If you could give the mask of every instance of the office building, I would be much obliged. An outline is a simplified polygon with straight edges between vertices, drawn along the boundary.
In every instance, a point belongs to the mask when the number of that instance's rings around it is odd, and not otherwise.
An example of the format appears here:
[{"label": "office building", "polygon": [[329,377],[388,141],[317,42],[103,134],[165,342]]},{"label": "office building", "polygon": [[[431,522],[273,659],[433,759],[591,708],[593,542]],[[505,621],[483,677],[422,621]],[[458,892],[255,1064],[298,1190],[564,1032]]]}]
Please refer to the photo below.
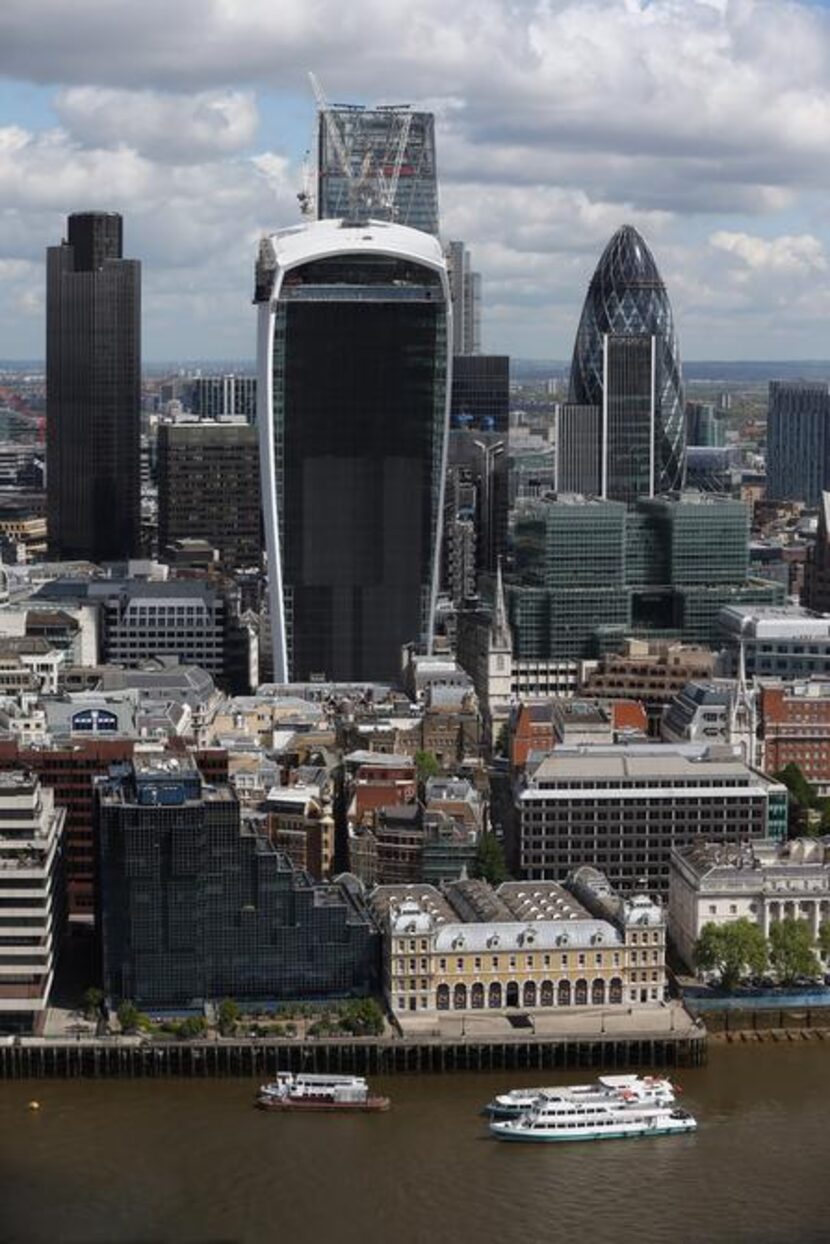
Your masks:
[{"label": "office building", "polygon": [[691,969],[695,969],[695,945],[706,924],[722,926],[741,919],[758,926],[767,938],[774,923],[784,919],[806,921],[816,945],[821,926],[830,920],[830,848],[825,840],[802,838],[786,842],[771,840],[725,844],[702,839],[683,848],[677,847],[671,852],[668,916],[669,935],[681,959]]},{"label": "office building", "polygon": [[624,225],[610,239],[590,283],[577,332],[572,361],[569,400],[572,404],[599,408],[602,412],[603,460],[603,496],[628,502],[631,497],[669,492],[682,487],[684,472],[685,436],[684,398],[679,349],[668,294],[653,257],[643,238],[632,226]]},{"label": "office building", "polygon": [[514,574],[505,585],[516,656],[526,659],[588,659],[619,647],[626,636],[717,646],[720,636],[716,617],[724,605],[745,602],[774,603],[783,598],[781,585],[748,578],[748,514],[744,503],[708,494],[683,493],[672,496],[639,499],[633,508],[617,501],[563,495],[520,502],[514,513]]},{"label": "office building", "polygon": [[765,680],[759,689],[758,700],[761,733],[763,740],[763,767],[767,773],[774,774],[791,764],[795,764],[822,797],[830,795],[830,680],[817,678],[808,680],[780,681]]},{"label": "office building", "polygon": [[381,885],[373,891],[370,902],[382,926],[384,989],[388,1006],[404,1029],[408,1018],[450,1011],[503,1013],[589,1006],[656,1006],[665,995],[665,919],[662,907],[646,894],[616,895],[600,870],[581,867],[560,884],[548,881],[506,882],[495,890],[484,881],[461,880],[444,884],[440,889],[428,884]]},{"label": "office building", "polygon": [[415,641],[430,650],[439,577],[449,408],[451,317],[446,267],[438,241],[424,232],[389,223],[348,225],[324,219],[264,238],[257,268],[256,300],[259,305],[259,425],[275,680],[322,678],[336,681],[397,679],[402,645]]},{"label": "office building", "polygon": [[323,108],[319,115],[318,141],[317,215],[319,220],[363,218],[384,220],[437,235],[439,226],[434,125],[433,113],[412,110],[407,106],[368,107],[334,105]]},{"label": "office building", "polygon": [[555,471],[554,490],[558,493],[600,496],[602,492],[602,412],[599,406],[583,406],[566,403],[557,403],[554,414],[555,458]]},{"label": "office building", "polygon": [[475,485],[476,510],[475,514],[477,574],[494,574],[499,560],[506,555],[508,540],[509,492],[512,461],[508,462],[507,437],[494,432],[452,429],[449,434],[447,465],[449,473],[461,470],[463,477]]},{"label": "office building", "polygon": [[0,947],[0,1031],[42,1032],[65,920],[63,853],[64,808],[55,806],[54,792],[41,786],[37,776],[18,770],[0,774]]},{"label": "office building", "polygon": [[456,357],[478,355],[481,347],[481,275],[472,269],[470,254],[463,241],[450,241],[446,252],[453,309],[453,353]]},{"label": "office building", "polygon": [[736,843],[755,838],[785,838],[787,826],[787,789],[747,766],[726,747],[659,744],[636,744],[576,749],[557,748],[530,775],[516,802],[519,825],[517,865],[527,879],[561,879],[580,864],[589,863],[603,870],[614,887],[626,893],[643,886],[665,898],[668,894],[670,851],[674,845],[686,845],[697,839]]},{"label": "office building", "polygon": [[48,526],[50,553],[57,559],[85,558],[94,561],[116,560],[139,552],[140,488],[140,262],[122,258],[122,218],[114,213],[92,212],[69,215],[66,241],[47,250],[47,329],[46,342],[48,497]]},{"label": "office building", "polygon": [[177,760],[147,759],[115,771],[96,788],[100,883],[98,905],[104,988],[111,1005],[127,998],[144,1007],[192,1005],[229,996],[248,1002],[335,998],[369,994],[376,980],[377,930],[355,887],[318,884],[293,866],[266,834],[266,816],[242,815],[231,787],[205,785],[192,761],[185,754]]},{"label": "office building", "polygon": [[196,376],[186,383],[183,392],[184,403],[192,413],[202,419],[215,419],[231,417],[243,418],[249,423],[254,423],[256,411],[256,376],[238,376],[232,373],[220,375]]},{"label": "office building", "polygon": [[219,563],[230,572],[245,567],[260,567],[262,553],[258,439],[256,428],[240,420],[231,422],[161,423],[158,429],[158,541],[161,554],[177,540],[203,540],[218,553]]},{"label": "office building", "polygon": [[798,606],[776,605],[725,606],[720,612],[717,621],[720,643],[726,653],[726,673],[734,677],[738,670],[740,647],[744,648],[746,676],[779,679],[827,678],[830,674],[830,617],[818,616]]},{"label": "office building", "polygon": [[808,549],[804,569],[804,578],[801,595],[801,604],[806,608],[819,613],[830,613],[830,492],[822,491],[819,506],[818,522],[814,541]]},{"label": "office building", "polygon": [[725,433],[723,416],[713,403],[687,401],[686,406],[686,440],[688,446],[715,448],[722,448],[725,444]]},{"label": "office building", "polygon": [[487,355],[477,354],[456,356],[453,361],[451,412],[451,424],[453,428],[472,429],[507,434],[509,427],[509,357],[505,355]]},{"label": "office building", "polygon": [[769,387],[769,406],[767,424],[767,484],[766,495],[769,500],[799,501],[812,506],[819,505],[823,488],[830,486],[830,392],[826,383],[771,381]]}]

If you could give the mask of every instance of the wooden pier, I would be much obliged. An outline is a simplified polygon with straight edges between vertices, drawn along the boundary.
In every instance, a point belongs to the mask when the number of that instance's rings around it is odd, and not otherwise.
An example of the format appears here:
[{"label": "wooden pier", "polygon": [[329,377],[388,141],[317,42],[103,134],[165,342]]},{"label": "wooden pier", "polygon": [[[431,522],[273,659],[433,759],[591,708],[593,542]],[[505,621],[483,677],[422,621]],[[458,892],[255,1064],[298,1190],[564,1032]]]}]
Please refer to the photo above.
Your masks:
[{"label": "wooden pier", "polygon": [[707,1034],[701,1029],[689,1034],[634,1035],[581,1038],[526,1038],[484,1041],[477,1039],[396,1039],[244,1040],[140,1041],[116,1038],[71,1040],[22,1038],[0,1047],[0,1079],[63,1078],[269,1077],[279,1069],[386,1076],[407,1073],[437,1073],[590,1068],[658,1068],[699,1066],[706,1062]]}]

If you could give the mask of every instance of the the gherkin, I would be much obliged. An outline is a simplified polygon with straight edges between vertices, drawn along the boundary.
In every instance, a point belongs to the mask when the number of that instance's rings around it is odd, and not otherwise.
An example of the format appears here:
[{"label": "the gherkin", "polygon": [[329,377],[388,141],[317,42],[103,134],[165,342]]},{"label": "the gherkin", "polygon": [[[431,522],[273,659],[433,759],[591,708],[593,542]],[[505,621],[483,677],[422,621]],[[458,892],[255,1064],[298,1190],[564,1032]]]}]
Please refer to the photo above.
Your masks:
[{"label": "the gherkin", "polygon": [[570,377],[570,403],[601,407],[603,400],[603,335],[656,338],[656,394],[653,492],[658,493],[679,489],[683,485],[685,451],[684,396],[679,349],[670,302],[652,253],[638,231],[630,225],[623,225],[613,236],[605,249],[590,282],[576,337]]}]

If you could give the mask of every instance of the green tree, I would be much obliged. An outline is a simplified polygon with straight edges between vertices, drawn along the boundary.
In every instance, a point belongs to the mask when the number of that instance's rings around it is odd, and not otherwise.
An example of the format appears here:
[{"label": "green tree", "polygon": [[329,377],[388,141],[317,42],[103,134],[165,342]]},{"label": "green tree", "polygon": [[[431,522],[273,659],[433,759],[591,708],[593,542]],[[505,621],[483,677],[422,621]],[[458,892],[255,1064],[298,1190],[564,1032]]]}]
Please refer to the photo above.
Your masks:
[{"label": "green tree", "polygon": [[135,1005],[130,1000],[123,1000],[117,1008],[117,1017],[122,1032],[127,1033],[134,1033],[140,1028],[142,1019],[141,1013]]},{"label": "green tree", "polygon": [[414,761],[416,768],[419,782],[424,783],[429,778],[439,775],[441,769],[437,758],[433,752],[429,751],[419,750],[414,754]]},{"label": "green tree", "polygon": [[718,973],[721,985],[726,989],[731,989],[747,976],[757,976],[762,974],[766,967],[768,954],[766,941],[760,928],[745,917],[727,924],[719,925],[710,922],[704,926],[695,946],[695,963],[699,970]]},{"label": "green tree", "polygon": [[473,877],[484,879],[492,885],[497,886],[507,879],[508,875],[503,848],[500,842],[492,832],[482,833],[479,841],[476,855],[471,870]]},{"label": "green tree", "polygon": [[204,1018],[200,1016],[189,1016],[178,1025],[178,1036],[184,1039],[189,1039],[201,1037],[205,1034],[207,1026]]},{"label": "green tree", "polygon": [[347,1001],[340,1007],[339,1022],[341,1027],[354,1035],[381,1035],[384,1029],[384,1017],[382,1008],[374,998],[369,997]]},{"label": "green tree", "polygon": [[817,977],[820,973],[820,966],[813,949],[813,941],[810,927],[806,921],[789,918],[773,923],[770,929],[769,940],[770,949],[769,954],[770,964],[776,976],[782,983],[789,984],[801,977]]},{"label": "green tree", "polygon": [[776,780],[784,784],[797,803],[804,808],[815,808],[819,802],[815,788],[811,785],[798,765],[791,762],[773,775]]},{"label": "green tree", "polygon": [[821,953],[825,958],[830,958],[830,922],[825,921],[820,925],[818,940],[818,946]]},{"label": "green tree", "polygon": [[217,1021],[220,1032],[224,1035],[232,1035],[241,1016],[241,1010],[237,1003],[232,998],[225,998],[219,1004],[217,1011]]},{"label": "green tree", "polygon": [[91,986],[85,990],[82,999],[82,1012],[86,1018],[92,1020],[97,1019],[100,1015],[102,1005],[104,1001],[104,992],[98,987]]}]

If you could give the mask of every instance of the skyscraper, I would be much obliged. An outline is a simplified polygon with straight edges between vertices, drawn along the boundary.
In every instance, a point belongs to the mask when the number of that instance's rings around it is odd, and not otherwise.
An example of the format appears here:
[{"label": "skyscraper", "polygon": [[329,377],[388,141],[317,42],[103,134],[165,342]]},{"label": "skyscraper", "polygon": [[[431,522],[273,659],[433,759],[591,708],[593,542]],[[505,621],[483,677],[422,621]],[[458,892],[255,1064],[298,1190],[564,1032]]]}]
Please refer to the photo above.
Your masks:
[{"label": "skyscraper", "polygon": [[463,241],[450,241],[447,247],[447,257],[454,315],[453,324],[453,355],[476,355],[480,352],[481,340],[480,314],[481,310],[481,276],[471,268],[470,254]]},{"label": "skyscraper", "polygon": [[47,250],[47,485],[49,542],[52,555],[59,558],[117,559],[138,553],[140,505],[140,262],[122,259],[122,217],[115,213],[92,212],[69,215],[66,242]]},{"label": "skyscraper", "polygon": [[[631,225],[624,225],[612,236],[591,279],[575,341],[570,382],[570,402],[603,409],[604,461],[613,460],[628,435],[631,441],[629,461],[605,473],[605,492],[609,498],[629,501],[647,481],[646,496],[673,490],[683,485],[685,447],[683,390],[679,350],[669,298],[652,254],[640,234]],[[646,473],[644,443],[648,396],[643,380],[648,341],[653,338],[653,433],[650,438],[651,471]],[[643,347],[625,349],[614,344],[618,338],[639,338]],[[609,353],[614,368],[605,371]]]},{"label": "skyscraper", "polygon": [[771,381],[769,387],[769,405],[767,435],[767,495],[770,499],[798,501],[815,506],[821,502],[823,489],[830,485],[830,394],[827,383]]},{"label": "skyscraper", "polygon": [[408,106],[364,107],[352,104],[321,107],[318,135],[317,215],[320,220],[350,218],[358,207],[374,219],[384,219],[437,235],[439,226],[433,113],[412,111]]},{"label": "skyscraper", "polygon": [[255,300],[259,305],[258,372],[258,423],[276,681],[322,676],[335,680],[393,679],[399,674],[401,645],[412,640],[430,645],[438,579],[448,418],[452,320],[446,265],[437,238],[393,223],[319,221],[263,238],[258,259]]}]

